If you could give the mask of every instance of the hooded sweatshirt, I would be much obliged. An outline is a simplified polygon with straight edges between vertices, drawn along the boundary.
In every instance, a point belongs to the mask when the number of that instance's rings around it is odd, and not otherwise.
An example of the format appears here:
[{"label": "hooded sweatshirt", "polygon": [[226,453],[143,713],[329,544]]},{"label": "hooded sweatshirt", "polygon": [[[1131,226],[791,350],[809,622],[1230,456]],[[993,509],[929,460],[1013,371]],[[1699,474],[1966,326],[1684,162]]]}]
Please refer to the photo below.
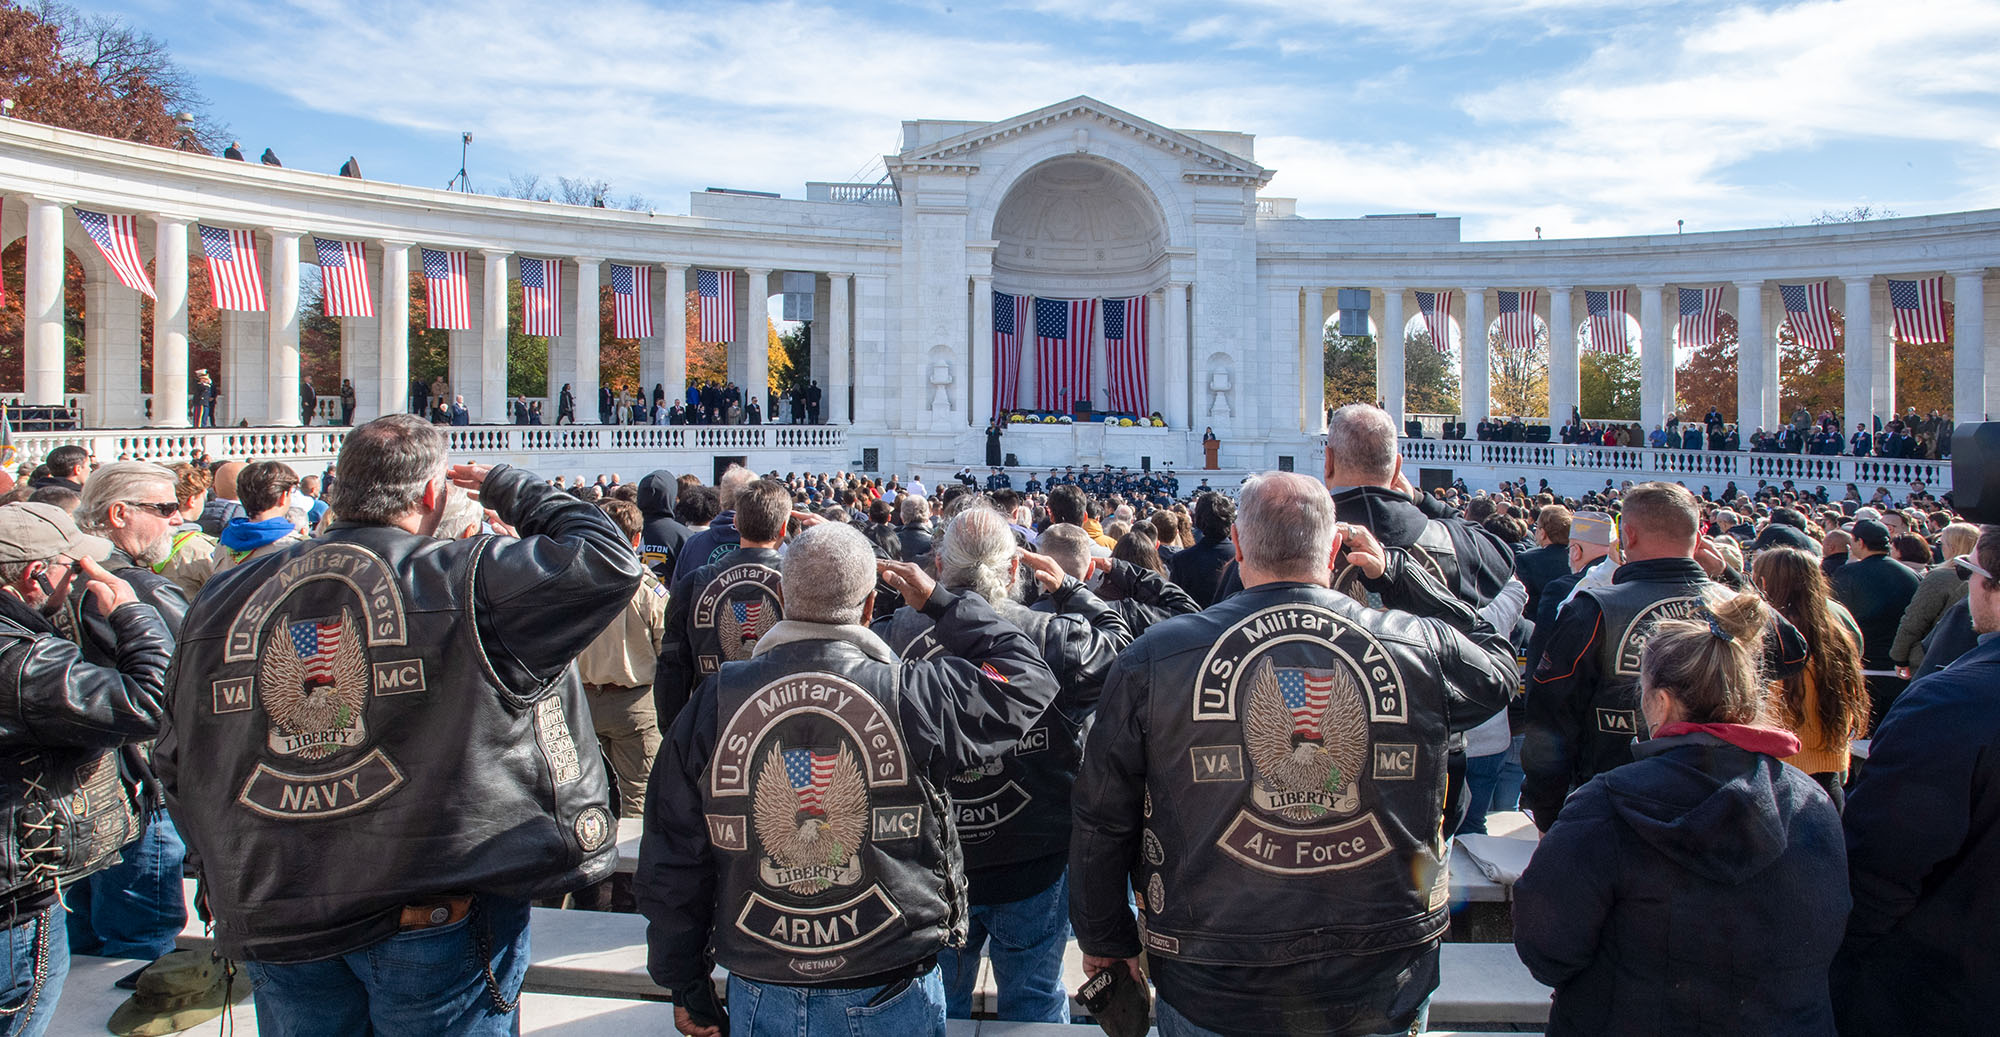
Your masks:
[{"label": "hooded sweatshirt", "polygon": [[677,501],[678,483],[674,474],[666,470],[656,470],[643,478],[639,484],[637,503],[644,517],[640,551],[642,559],[664,582],[672,574],[679,554],[691,532],[685,525],[674,518],[672,512]]},{"label": "hooded sweatshirt", "polygon": [[1538,980],[1557,988],[1547,1034],[1834,1035],[1827,975],[1850,905],[1844,844],[1838,814],[1822,789],[1802,772],[1777,762],[1799,746],[1796,737],[1784,731],[1740,725],[1667,724],[1635,749],[1636,761],[1601,774],[1573,793],[1514,890],[1516,950]]}]

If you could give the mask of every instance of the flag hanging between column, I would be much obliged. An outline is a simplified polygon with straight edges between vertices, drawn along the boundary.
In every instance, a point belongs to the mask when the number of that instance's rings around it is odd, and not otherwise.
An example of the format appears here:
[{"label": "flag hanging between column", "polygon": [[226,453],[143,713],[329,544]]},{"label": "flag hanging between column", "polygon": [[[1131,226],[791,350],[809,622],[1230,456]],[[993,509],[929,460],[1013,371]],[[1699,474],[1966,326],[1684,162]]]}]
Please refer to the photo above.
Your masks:
[{"label": "flag hanging between column", "polygon": [[1441,353],[1448,353],[1450,349],[1450,312],[1454,293],[1450,291],[1435,293],[1416,291],[1414,294],[1426,328],[1436,349]]},{"label": "flag hanging between column", "polygon": [[1623,355],[1629,353],[1627,333],[1627,289],[1599,291],[1586,290],[1584,294],[1588,319],[1588,349],[1592,352]]},{"label": "flag hanging between column", "polygon": [[1028,297],[993,291],[992,296],[994,375],[992,414],[997,415],[1016,408],[1022,353],[1022,331],[1027,323]]},{"label": "flag hanging between column", "polygon": [[1948,342],[1947,327],[1944,314],[1943,279],[1942,275],[1915,280],[1887,280],[1889,295],[1894,316],[1895,334],[1902,342],[1910,344],[1932,344]]},{"label": "flag hanging between column", "polygon": [[735,270],[696,270],[696,290],[699,301],[699,343],[732,343],[736,335],[736,318],[734,296]]},{"label": "flag hanging between column", "polygon": [[[426,289],[428,328],[435,330],[469,330],[469,285],[467,273],[468,255],[465,251],[432,250],[427,248],[419,250]],[[504,284],[496,287],[504,292]]]},{"label": "flag hanging between column", "polygon": [[628,266],[612,263],[610,267],[610,279],[614,300],[614,336],[623,339],[649,338],[653,335],[652,311],[650,305],[650,266]]},{"label": "flag hanging between column", "polygon": [[248,230],[222,228],[198,225],[197,229],[207,263],[213,304],[219,309],[252,312],[266,311],[266,302],[254,248],[254,233]]},{"label": "flag hanging between column", "polygon": [[136,234],[135,217],[128,214],[107,214],[76,208],[75,213],[81,226],[110,264],[121,283],[151,298],[156,296],[140,252]]},{"label": "flag hanging between column", "polygon": [[361,242],[319,238],[315,235],[314,242],[322,277],[324,312],[329,317],[355,316],[372,318],[374,312],[367,284],[362,246]]},{"label": "flag hanging between column", "polygon": [[554,337],[562,334],[561,304],[561,259],[533,259],[523,258],[518,261],[523,298],[523,333]]},{"label": "flag hanging between column", "polygon": [[1700,289],[1678,288],[1678,303],[1677,346],[1698,349],[1714,343],[1720,335],[1720,320],[1723,288],[1717,287]]},{"label": "flag hanging between column", "polygon": [[1825,280],[1805,285],[1779,285],[1780,295],[1794,336],[1802,345],[1823,350],[1834,350],[1840,348],[1835,338]]},{"label": "flag hanging between column", "polygon": [[1532,349],[1536,342],[1535,323],[1535,312],[1538,291],[1503,291],[1497,291],[1498,317],[1503,341],[1508,347],[1518,351],[1526,351]]},{"label": "flag hanging between column", "polygon": [[1037,357],[1040,407],[1069,413],[1077,403],[1089,401],[1091,392],[1091,349],[1097,304],[1096,299],[1074,300],[1036,298],[1035,306]]},{"label": "flag hanging between column", "polygon": [[1147,363],[1148,321],[1147,296],[1104,300],[1103,324],[1108,363],[1108,404],[1111,411],[1143,416],[1149,413],[1148,369]]}]

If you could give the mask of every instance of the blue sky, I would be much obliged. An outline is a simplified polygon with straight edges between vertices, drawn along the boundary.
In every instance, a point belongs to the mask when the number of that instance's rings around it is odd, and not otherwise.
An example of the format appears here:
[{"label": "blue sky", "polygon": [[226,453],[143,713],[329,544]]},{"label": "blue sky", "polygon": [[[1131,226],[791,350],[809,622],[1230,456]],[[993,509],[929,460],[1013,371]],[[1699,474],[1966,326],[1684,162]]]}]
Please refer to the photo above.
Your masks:
[{"label": "blue sky", "polygon": [[458,168],[460,131],[475,134],[469,164],[475,188],[495,190],[513,174],[602,178],[663,212],[687,212],[687,193],[714,185],[802,195],[805,180],[874,179],[905,118],[1001,119],[1083,93],[1165,125],[1256,133],[1258,161],[1279,171],[1266,193],[1298,198],[1305,217],[1422,210],[1463,217],[1468,240],[1668,232],[1683,218],[1691,231],[1804,223],[1823,210],[1867,206],[1906,215],[2000,206],[2000,2],[1993,0],[1814,0],[1787,4],[1568,0],[1030,0],[841,3],[441,2],[420,5],[369,0],[128,0],[88,8],[119,15],[167,40],[252,158],[271,146],[287,165],[333,172],[352,153],[370,178],[442,187]]}]

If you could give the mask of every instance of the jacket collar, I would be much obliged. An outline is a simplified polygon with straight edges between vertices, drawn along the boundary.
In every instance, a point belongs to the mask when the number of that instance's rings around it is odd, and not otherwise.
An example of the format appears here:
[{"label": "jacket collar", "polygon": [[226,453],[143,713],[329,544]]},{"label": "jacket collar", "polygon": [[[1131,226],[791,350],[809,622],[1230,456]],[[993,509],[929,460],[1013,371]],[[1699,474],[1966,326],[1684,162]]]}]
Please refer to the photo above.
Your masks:
[{"label": "jacket collar", "polygon": [[1661,581],[1691,579],[1706,579],[1706,573],[1692,558],[1676,557],[1665,557],[1625,563],[1618,568],[1613,575],[1613,584],[1641,581]]},{"label": "jacket collar", "polygon": [[866,627],[856,624],[829,624],[784,618],[774,625],[758,642],[752,653],[752,657],[760,656],[781,645],[816,641],[838,641],[851,644],[869,657],[883,663],[895,662],[895,655],[886,642]]}]

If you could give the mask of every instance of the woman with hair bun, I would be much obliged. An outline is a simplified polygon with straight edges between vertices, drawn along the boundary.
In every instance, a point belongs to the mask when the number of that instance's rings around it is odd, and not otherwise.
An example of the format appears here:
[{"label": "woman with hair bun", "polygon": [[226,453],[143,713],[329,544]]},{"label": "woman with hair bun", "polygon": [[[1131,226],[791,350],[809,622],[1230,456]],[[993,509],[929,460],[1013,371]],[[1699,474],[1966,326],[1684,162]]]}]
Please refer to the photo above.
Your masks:
[{"label": "woman with hair bun", "polygon": [[1826,792],[1806,774],[1779,761],[1800,751],[1797,736],[1769,724],[1760,650],[1771,613],[1760,597],[1746,592],[1716,603],[1691,619],[1660,621],[1640,654],[1640,704],[1652,737],[1634,746],[1635,761],[1600,775],[1573,793],[1513,891],[1516,950],[1538,980],[1555,988],[1549,1036],[1607,1033],[1830,1037],[1835,1033],[1827,976],[1851,904],[1840,818]]}]

